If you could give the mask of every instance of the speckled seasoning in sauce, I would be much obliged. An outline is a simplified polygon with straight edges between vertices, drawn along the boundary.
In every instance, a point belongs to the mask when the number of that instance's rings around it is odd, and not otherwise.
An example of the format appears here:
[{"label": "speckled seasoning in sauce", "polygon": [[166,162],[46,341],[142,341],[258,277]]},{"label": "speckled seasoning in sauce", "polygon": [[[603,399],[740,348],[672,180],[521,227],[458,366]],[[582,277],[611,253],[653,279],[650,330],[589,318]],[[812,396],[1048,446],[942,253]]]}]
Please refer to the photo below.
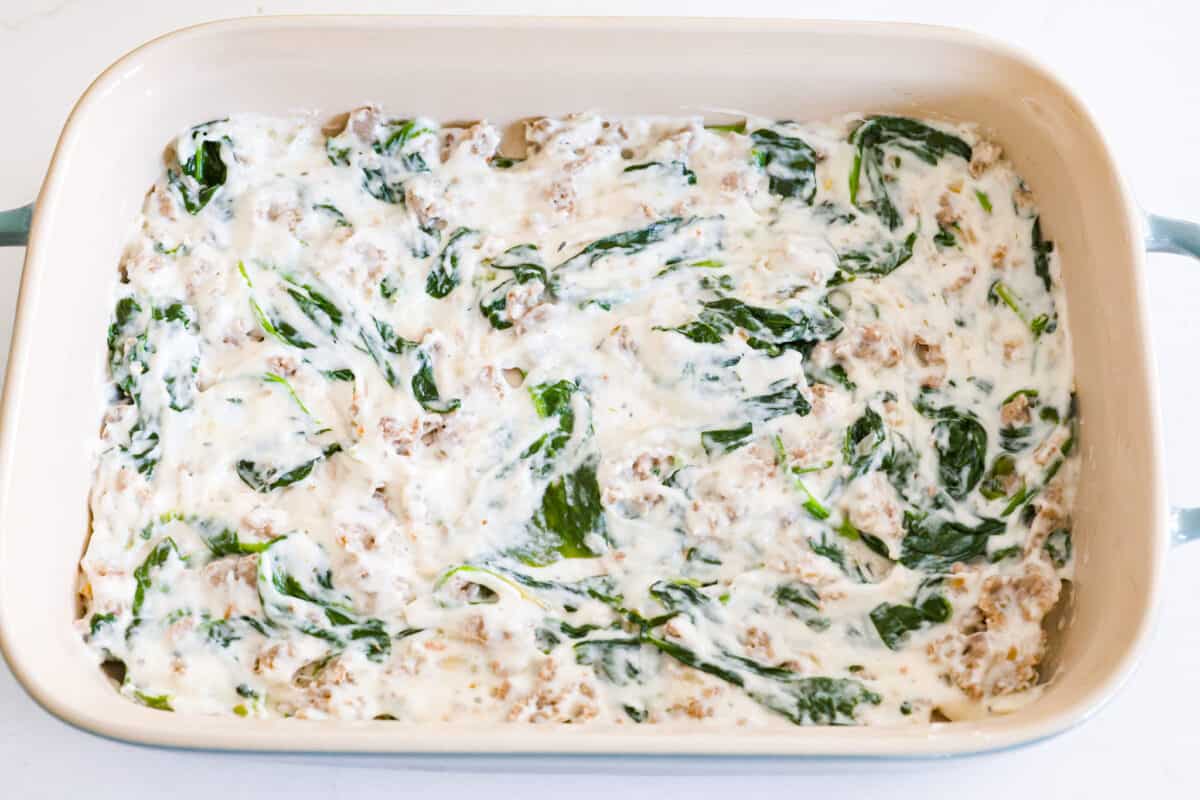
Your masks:
[{"label": "speckled seasoning in sauce", "polygon": [[332,129],[313,116],[239,116],[191,128],[176,140],[125,252],[108,341],[111,390],[91,497],[94,529],[81,569],[86,611],[78,626],[97,660],[124,663],[122,693],[151,707],[189,713],[481,723],[493,721],[708,726],[927,722],[935,711],[955,719],[1007,709],[1035,695],[1043,622],[1072,569],[1069,515],[1077,470],[1073,373],[1057,256],[1043,234],[1030,193],[993,145],[967,126],[860,115],[804,125],[763,121],[706,129],[700,120],[582,115],[527,123],[525,159],[499,157],[497,127],[447,128],[365,107]]}]

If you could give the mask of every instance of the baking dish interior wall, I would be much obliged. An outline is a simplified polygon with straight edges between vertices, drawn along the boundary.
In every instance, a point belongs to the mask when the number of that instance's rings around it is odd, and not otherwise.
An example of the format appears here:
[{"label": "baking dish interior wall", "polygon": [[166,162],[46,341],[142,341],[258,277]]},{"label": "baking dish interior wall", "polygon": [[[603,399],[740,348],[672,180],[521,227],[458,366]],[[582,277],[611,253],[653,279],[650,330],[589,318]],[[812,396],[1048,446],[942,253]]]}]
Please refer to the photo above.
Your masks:
[{"label": "baking dish interior wall", "polygon": [[[708,109],[735,109],[778,118],[816,118],[852,110],[897,110],[979,121],[995,134],[1039,197],[1047,236],[1057,242],[1063,259],[1084,425],[1081,488],[1075,520],[1079,603],[1060,657],[1066,669],[1040,702],[1019,713],[1042,716],[1070,708],[1122,662],[1143,621],[1157,568],[1156,511],[1153,409],[1148,406],[1146,349],[1134,300],[1139,291],[1129,258],[1134,249],[1123,196],[1087,123],[1040,74],[1017,61],[950,42],[931,48],[923,38],[836,30],[798,35],[769,24],[700,24],[682,32],[554,22],[497,33],[459,21],[451,28],[429,23],[410,29],[346,22],[323,29],[279,23],[267,29],[233,29],[220,36],[198,29],[133,59],[112,89],[89,100],[73,139],[64,144],[58,184],[44,210],[41,267],[25,291],[33,344],[9,377],[23,383],[15,443],[23,469],[10,475],[5,558],[22,565],[20,585],[56,587],[49,608],[39,608],[40,624],[54,626],[53,645],[66,672],[83,661],[74,632],[76,563],[85,543],[91,451],[102,411],[104,337],[120,251],[171,136],[190,125],[234,112],[312,109],[333,113],[370,100],[396,113],[421,113],[443,120],[512,119],[591,108],[620,113],[700,113]],[[76,678],[97,701],[113,694],[95,669]],[[29,624],[10,609],[7,619],[17,635]]]}]

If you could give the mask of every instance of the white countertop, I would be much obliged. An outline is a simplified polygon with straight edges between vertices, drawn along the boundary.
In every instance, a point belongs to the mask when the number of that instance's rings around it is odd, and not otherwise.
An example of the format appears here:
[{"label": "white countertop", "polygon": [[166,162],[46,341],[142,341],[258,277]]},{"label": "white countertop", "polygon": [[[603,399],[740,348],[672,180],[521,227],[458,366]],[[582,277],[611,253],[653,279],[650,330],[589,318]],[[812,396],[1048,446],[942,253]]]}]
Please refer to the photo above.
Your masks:
[{"label": "white countertop", "polygon": [[[534,797],[556,791],[575,799],[596,796],[661,797],[665,791],[688,800],[731,795],[757,797],[798,788],[812,795],[903,798],[1111,797],[1200,797],[1200,779],[1193,761],[1200,753],[1200,543],[1171,552],[1157,634],[1134,678],[1115,700],[1080,728],[1023,750],[964,760],[898,765],[807,768],[801,777],[760,774],[687,776],[683,765],[672,774],[618,776],[581,769],[550,776],[415,767],[382,760],[208,754],[154,750],[109,741],[73,729],[37,708],[0,664],[0,795],[16,798],[65,798],[86,790],[88,798],[138,798],[160,793],[178,800],[242,795],[332,799],[370,796]],[[1200,48],[1196,42],[1200,7],[1185,0],[1095,3],[1078,0],[1011,0],[982,4],[962,0],[840,3],[787,0],[661,0],[532,0],[504,2],[346,2],[222,0],[182,3],[163,0],[0,0],[0,180],[0,208],[22,205],[35,196],[64,118],[91,79],[123,52],[156,35],[197,22],[233,16],[329,11],[434,13],[447,12],[795,16],[904,20],[958,26],[986,33],[1023,47],[1061,75],[1093,109],[1135,194],[1144,206],[1160,213],[1200,220]],[[1152,326],[1162,391],[1170,490],[1175,501],[1200,503],[1200,468],[1188,454],[1200,452],[1200,421],[1193,412],[1200,397],[1200,372],[1188,361],[1200,348],[1200,265],[1166,255],[1149,259]],[[0,250],[0,371],[6,359],[23,250]]]}]

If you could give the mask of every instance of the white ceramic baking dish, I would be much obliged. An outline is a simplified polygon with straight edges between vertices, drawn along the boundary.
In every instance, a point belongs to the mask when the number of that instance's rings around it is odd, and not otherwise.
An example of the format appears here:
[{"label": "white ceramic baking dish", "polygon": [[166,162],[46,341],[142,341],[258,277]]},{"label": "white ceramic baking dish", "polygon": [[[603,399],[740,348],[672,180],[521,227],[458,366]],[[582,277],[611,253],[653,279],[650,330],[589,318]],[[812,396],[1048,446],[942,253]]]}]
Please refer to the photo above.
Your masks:
[{"label": "white ceramic baking dish", "polygon": [[[1005,46],[959,31],[919,26],[786,21],[341,17],[237,20],[183,30],[148,43],[111,66],[80,99],[61,136],[33,215],[0,427],[0,645],[17,678],[44,708],[80,728],[134,742],[206,748],[413,753],[513,753],[906,756],[949,755],[1008,747],[1059,733],[1093,713],[1127,678],[1150,631],[1169,535],[1143,277],[1143,220],[1123,185],[1102,136],[1081,103],[1046,70]],[[100,417],[105,332],[120,251],[172,134],[199,121],[240,111],[343,110],[365,101],[446,120],[509,119],[588,108],[620,113],[696,113],[725,107],[777,118],[817,118],[851,110],[898,111],[980,122],[999,141],[1038,194],[1047,233],[1061,250],[1073,334],[1082,420],[1083,470],[1075,524],[1079,568],[1073,622],[1055,645],[1056,674],[1039,700],[1008,716],[919,727],[693,731],[655,726],[612,732],[577,726],[468,727],[181,717],[132,704],[93,666],[74,630],[77,561],[86,543],[93,442]],[[1150,241],[1157,249],[1193,249],[1200,239],[1187,224],[1155,220]],[[0,241],[21,242],[28,209],[4,216]]]}]

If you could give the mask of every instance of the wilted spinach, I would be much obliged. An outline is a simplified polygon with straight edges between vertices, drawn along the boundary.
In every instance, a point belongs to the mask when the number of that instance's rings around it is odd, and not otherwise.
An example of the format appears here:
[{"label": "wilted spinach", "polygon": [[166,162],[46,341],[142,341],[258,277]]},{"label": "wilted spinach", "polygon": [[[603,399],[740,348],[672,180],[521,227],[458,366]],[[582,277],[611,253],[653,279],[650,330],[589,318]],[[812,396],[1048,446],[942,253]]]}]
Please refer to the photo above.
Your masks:
[{"label": "wilted spinach", "polygon": [[434,375],[432,361],[426,350],[418,348],[416,355],[418,367],[411,381],[411,386],[414,396],[423,408],[431,413],[444,414],[452,413],[460,407],[461,403],[460,399],[442,399],[437,388]]},{"label": "wilted spinach", "polygon": [[817,192],[815,169],[817,158],[815,151],[801,139],[782,135],[770,129],[758,129],[749,135],[754,145],[751,154],[753,161],[767,173],[770,193],[785,198],[794,198],[811,205]]},{"label": "wilted spinach", "polygon": [[810,413],[811,405],[803,393],[799,385],[785,378],[770,385],[766,393],[745,398],[744,404],[765,421],[789,414],[804,416]]},{"label": "wilted spinach", "polygon": [[229,142],[228,138],[218,139],[204,139],[212,122],[191,129],[191,137],[195,147],[187,159],[179,164],[180,174],[169,168],[167,172],[168,181],[178,192],[186,210],[191,215],[196,215],[206,206],[218,190],[226,183],[228,171],[221,154],[222,141]]},{"label": "wilted spinach", "polygon": [[596,473],[599,460],[591,456],[575,469],[551,481],[545,489],[539,507],[527,528],[531,536],[529,542],[509,552],[517,559],[530,566],[544,566],[563,558],[592,558],[601,555],[588,544],[589,535],[607,541],[608,537],[606,520]]},{"label": "wilted spinach", "polygon": [[478,237],[478,231],[461,226],[452,233],[437,258],[436,264],[427,277],[425,290],[429,296],[440,299],[449,295],[458,285],[461,279],[459,269],[462,250]]},{"label": "wilted spinach", "polygon": [[668,172],[674,172],[680,174],[684,180],[689,185],[695,185],[697,182],[696,174],[689,168],[685,162],[675,160],[667,162],[647,162],[629,166],[622,171],[628,173],[641,171],[653,168],[658,168]]},{"label": "wilted spinach", "polygon": [[[851,134],[849,141],[857,147],[849,179],[850,199],[852,204],[861,209],[872,210],[891,231],[901,227],[902,219],[887,190],[887,179],[884,172],[885,151],[889,149],[901,149],[914,155],[927,164],[936,165],[943,156],[951,154],[969,161],[973,150],[965,141],[912,119],[894,116],[877,116],[868,119]],[[864,172],[871,190],[872,200],[865,203],[858,203],[860,177]]]},{"label": "wilted spinach", "polygon": [[934,590],[942,579],[932,579],[922,584],[912,604],[893,604],[885,602],[878,605],[870,612],[869,616],[880,638],[889,649],[898,650],[910,632],[916,631],[928,624],[935,624],[948,621],[954,611],[944,596]]},{"label": "wilted spinach", "polygon": [[551,286],[536,246],[528,244],[511,247],[497,258],[488,263],[488,267],[510,273],[509,277],[493,286],[485,292],[479,306],[482,314],[490,323],[494,329],[501,330],[511,328],[513,324],[507,313],[507,295],[512,288],[534,282],[541,283],[544,292],[550,292]]},{"label": "wilted spinach", "polygon": [[909,511],[905,513],[904,522],[905,536],[901,544],[900,563],[911,569],[935,573],[945,573],[955,563],[972,561],[986,555],[988,538],[1005,532],[1006,526],[1002,520],[983,518],[974,526],[941,517],[933,517]]},{"label": "wilted spinach", "polygon": [[317,463],[341,451],[343,447],[338,443],[333,443],[324,448],[321,454],[294,467],[287,468],[276,465],[261,463],[246,459],[237,460],[235,467],[238,475],[244,483],[256,492],[264,493],[290,486],[308,477]]},{"label": "wilted spinach", "polygon": [[749,421],[742,425],[731,429],[720,429],[704,431],[701,434],[701,444],[708,456],[720,456],[746,445],[751,441],[753,433],[753,425]]},{"label": "wilted spinach", "polygon": [[533,463],[534,473],[545,476],[552,470],[554,460],[565,447],[573,434],[575,425],[575,416],[572,404],[572,398],[578,387],[574,382],[563,380],[555,382],[547,382],[530,387],[529,392],[537,414],[542,418],[556,417],[558,422],[558,427],[535,440],[521,454],[522,459],[536,457]]},{"label": "wilted spinach", "polygon": [[747,346],[775,355],[789,348],[804,350],[806,346],[836,337],[842,330],[842,324],[832,312],[820,306],[810,307],[799,306],[784,310],[775,310],[749,305],[735,298],[728,297],[702,303],[703,309],[697,320],[675,327],[656,327],[655,330],[679,333],[698,343],[720,344],[724,337],[739,328],[747,333]]},{"label": "wilted spinach", "polygon": [[643,228],[618,233],[593,241],[573,256],[558,266],[557,270],[589,267],[600,259],[610,255],[631,255],[642,251],[651,245],[668,240],[688,227],[707,221],[697,217],[686,218],[678,217],[671,217],[656,221]]},{"label": "wilted spinach", "polygon": [[939,408],[934,407],[923,397],[919,397],[913,404],[921,414],[937,421],[933,427],[935,447],[939,457],[939,476],[948,495],[957,500],[963,500],[981,480],[985,471],[985,460],[987,449],[987,433],[975,415],[948,406]]},{"label": "wilted spinach", "polygon": [[135,621],[139,619],[144,604],[146,593],[151,588],[151,571],[165,565],[173,554],[180,559],[184,559],[172,538],[166,537],[158,542],[139,566],[134,570],[135,590],[131,607],[131,614]]},{"label": "wilted spinach", "polygon": [[902,242],[884,241],[875,248],[867,247],[857,250],[846,251],[838,254],[838,267],[850,273],[870,275],[880,277],[886,276],[911,259],[918,232],[913,229]]}]

